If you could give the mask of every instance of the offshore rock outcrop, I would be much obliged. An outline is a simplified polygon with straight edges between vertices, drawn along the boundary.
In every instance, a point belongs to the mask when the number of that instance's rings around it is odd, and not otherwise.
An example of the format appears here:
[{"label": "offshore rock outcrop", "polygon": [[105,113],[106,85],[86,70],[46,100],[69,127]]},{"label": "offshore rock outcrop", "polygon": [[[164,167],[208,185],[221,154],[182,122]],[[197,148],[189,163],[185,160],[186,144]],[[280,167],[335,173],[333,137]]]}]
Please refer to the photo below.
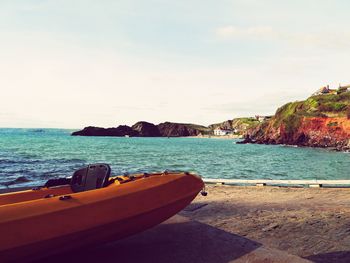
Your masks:
[{"label": "offshore rock outcrop", "polygon": [[1,185],[3,185],[9,187],[11,185],[24,183],[32,181],[31,180],[24,176],[19,176],[21,177],[18,177],[14,180],[9,181],[1,183]]},{"label": "offshore rock outcrop", "polygon": [[314,147],[323,147],[332,148],[338,150],[350,150],[350,92],[338,94],[313,96],[304,101],[289,103],[278,109],[274,117],[267,121],[262,123],[257,127],[249,130],[246,134],[253,141],[257,143],[268,144],[283,144]]}]

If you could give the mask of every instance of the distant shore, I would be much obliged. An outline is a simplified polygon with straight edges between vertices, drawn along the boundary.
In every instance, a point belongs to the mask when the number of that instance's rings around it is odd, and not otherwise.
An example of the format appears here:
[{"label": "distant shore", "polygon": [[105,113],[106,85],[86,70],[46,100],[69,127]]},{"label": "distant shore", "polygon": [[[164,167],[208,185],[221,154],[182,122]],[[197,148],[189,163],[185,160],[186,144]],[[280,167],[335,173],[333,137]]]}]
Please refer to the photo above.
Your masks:
[{"label": "distant shore", "polygon": [[200,135],[196,136],[187,136],[182,138],[201,138],[218,139],[241,139],[244,137],[241,135],[224,135],[220,136],[212,135]]}]

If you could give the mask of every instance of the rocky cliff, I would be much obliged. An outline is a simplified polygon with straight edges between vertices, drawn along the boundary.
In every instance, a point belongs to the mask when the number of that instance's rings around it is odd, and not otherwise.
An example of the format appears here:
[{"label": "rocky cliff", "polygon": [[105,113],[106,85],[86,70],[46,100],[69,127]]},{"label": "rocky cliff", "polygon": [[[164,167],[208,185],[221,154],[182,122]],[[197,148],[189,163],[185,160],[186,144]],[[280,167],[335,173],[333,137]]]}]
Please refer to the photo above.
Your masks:
[{"label": "rocky cliff", "polygon": [[114,136],[119,137],[123,136],[140,137],[175,137],[196,136],[200,134],[207,134],[211,132],[209,128],[204,126],[192,124],[187,124],[166,122],[158,125],[143,121],[141,121],[136,123],[131,127],[124,125],[119,126],[116,128],[103,128],[90,126],[86,127],[82,130],[78,131],[72,133],[73,136]]},{"label": "rocky cliff", "polygon": [[105,128],[90,126],[86,127],[82,130],[78,131],[72,133],[73,136],[138,136],[138,132],[134,130],[130,127],[125,125],[121,125],[116,128]]},{"label": "rocky cliff", "polygon": [[200,134],[204,134],[212,132],[209,128],[204,126],[192,124],[188,124],[176,123],[166,122],[158,125],[158,128],[160,132],[161,136],[168,137],[190,136],[196,136]]},{"label": "rocky cliff", "polygon": [[157,126],[151,123],[143,121],[141,121],[136,123],[135,123],[131,128],[138,133],[138,136],[145,137],[160,137],[161,135]]},{"label": "rocky cliff", "polygon": [[339,94],[333,94],[313,96],[304,101],[300,101],[289,103],[279,108],[274,116],[268,121],[262,123],[256,127],[249,130],[245,135],[253,141],[257,143],[276,144],[284,144],[305,146],[318,147],[331,147],[340,150],[350,150],[350,92]]}]

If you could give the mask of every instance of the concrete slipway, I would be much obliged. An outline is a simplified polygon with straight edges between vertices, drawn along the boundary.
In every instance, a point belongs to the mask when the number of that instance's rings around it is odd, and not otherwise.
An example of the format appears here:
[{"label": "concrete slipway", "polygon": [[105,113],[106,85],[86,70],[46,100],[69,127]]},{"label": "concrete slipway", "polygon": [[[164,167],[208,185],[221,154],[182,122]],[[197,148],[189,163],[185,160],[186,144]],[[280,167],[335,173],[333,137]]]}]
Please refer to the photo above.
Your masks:
[{"label": "concrete slipway", "polygon": [[144,232],[122,240],[88,249],[87,248],[41,260],[36,263],[57,262],[96,262],[101,263],[124,262],[141,262],[164,263],[203,263],[253,262],[255,263],[260,262],[311,262],[309,261],[282,251],[268,248],[257,242],[238,235],[232,234],[205,224],[194,221],[180,215],[176,215],[165,222],[155,227]]}]

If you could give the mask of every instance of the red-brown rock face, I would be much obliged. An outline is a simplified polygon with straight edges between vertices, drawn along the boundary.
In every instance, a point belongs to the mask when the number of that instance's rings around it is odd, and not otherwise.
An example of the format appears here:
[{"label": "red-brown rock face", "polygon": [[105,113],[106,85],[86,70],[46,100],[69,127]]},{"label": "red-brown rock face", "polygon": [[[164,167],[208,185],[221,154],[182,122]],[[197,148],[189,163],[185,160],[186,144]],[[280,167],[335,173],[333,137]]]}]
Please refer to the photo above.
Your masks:
[{"label": "red-brown rock face", "polygon": [[350,150],[350,119],[346,117],[304,117],[299,120],[298,124],[293,130],[288,130],[283,122],[280,125],[276,127],[274,120],[272,120],[266,123],[262,123],[259,127],[249,132],[250,137],[258,143],[279,144],[285,144],[316,147],[332,147],[341,150]]}]

